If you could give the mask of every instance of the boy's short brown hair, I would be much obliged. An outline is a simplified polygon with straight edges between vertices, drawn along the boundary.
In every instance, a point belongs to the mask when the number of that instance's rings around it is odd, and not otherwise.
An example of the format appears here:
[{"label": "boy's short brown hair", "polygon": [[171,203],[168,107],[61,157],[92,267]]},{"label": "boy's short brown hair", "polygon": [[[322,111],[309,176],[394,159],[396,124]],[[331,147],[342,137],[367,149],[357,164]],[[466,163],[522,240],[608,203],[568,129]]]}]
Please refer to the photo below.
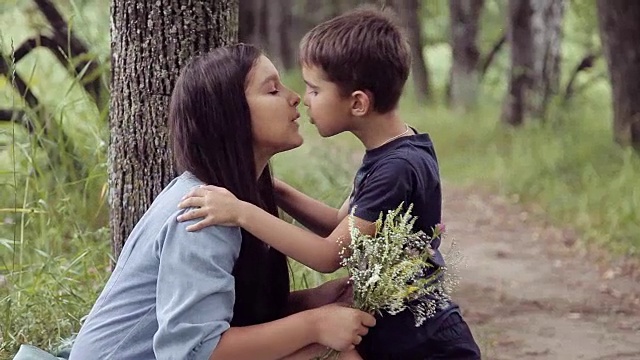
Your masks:
[{"label": "boy's short brown hair", "polygon": [[396,107],[410,71],[411,58],[408,43],[404,34],[392,13],[388,9],[380,10],[372,6],[363,6],[317,25],[304,36],[300,44],[299,58],[302,66],[317,66],[325,72],[329,81],[336,83],[345,96],[356,90],[368,90],[373,96],[373,109],[380,113],[387,113]]}]

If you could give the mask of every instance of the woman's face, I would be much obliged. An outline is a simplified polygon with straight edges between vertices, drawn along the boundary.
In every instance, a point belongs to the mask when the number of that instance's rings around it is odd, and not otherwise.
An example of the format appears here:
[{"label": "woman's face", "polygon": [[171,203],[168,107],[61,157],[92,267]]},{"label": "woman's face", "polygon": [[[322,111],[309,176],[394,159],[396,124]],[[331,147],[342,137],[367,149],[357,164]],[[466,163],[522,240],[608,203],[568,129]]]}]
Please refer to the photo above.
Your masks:
[{"label": "woman's face", "polygon": [[253,142],[254,150],[257,155],[269,157],[277,153],[289,150],[298,147],[303,143],[303,139],[299,132],[299,125],[297,121],[300,115],[296,109],[300,101],[300,96],[286,87],[280,82],[279,73],[271,61],[263,54],[256,62],[248,76],[248,82],[245,92],[251,115]]}]

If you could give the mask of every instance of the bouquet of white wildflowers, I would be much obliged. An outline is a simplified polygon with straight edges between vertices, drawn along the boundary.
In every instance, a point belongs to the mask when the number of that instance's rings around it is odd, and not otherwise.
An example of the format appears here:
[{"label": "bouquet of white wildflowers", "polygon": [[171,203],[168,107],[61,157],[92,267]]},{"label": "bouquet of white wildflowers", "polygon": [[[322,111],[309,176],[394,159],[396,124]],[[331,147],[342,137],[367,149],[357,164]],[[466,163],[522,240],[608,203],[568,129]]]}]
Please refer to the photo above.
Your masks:
[{"label": "bouquet of white wildflowers", "polygon": [[[397,209],[389,211],[384,217],[382,213],[376,223],[376,232],[372,236],[361,233],[354,225],[353,213],[350,218],[350,227],[351,243],[341,251],[342,265],[348,270],[353,288],[353,307],[369,313],[376,313],[382,316],[394,315],[408,309],[415,315],[415,325],[419,326],[427,319],[435,314],[438,309],[448,305],[451,293],[457,284],[457,276],[450,270],[463,259],[455,249],[453,244],[447,258],[447,268],[436,268],[432,260],[434,253],[431,243],[434,239],[444,237],[445,227],[439,224],[433,230],[431,237],[421,231],[414,232],[413,228],[416,218],[411,215],[412,205],[403,213],[401,204]],[[330,351],[319,359],[335,358],[340,354],[336,351]]]}]

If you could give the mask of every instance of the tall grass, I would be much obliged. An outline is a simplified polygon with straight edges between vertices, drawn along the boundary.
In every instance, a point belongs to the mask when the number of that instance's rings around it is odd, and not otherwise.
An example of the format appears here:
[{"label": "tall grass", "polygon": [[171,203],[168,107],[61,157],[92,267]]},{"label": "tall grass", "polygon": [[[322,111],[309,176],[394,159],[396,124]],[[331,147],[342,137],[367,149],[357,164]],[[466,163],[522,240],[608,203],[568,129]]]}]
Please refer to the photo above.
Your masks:
[{"label": "tall grass", "polygon": [[520,129],[508,129],[495,122],[499,117],[499,106],[485,107],[471,114],[457,115],[445,109],[424,110],[425,117],[418,124],[433,135],[440,156],[443,176],[448,182],[471,186],[483,185],[492,191],[512,195],[526,204],[535,205],[537,212],[558,225],[579,229],[583,240],[605,246],[616,253],[637,256],[640,245],[640,189],[637,184],[640,173],[640,156],[631,149],[620,147],[612,141],[610,106],[606,97],[583,106],[559,107],[552,109],[548,123],[529,123]]}]

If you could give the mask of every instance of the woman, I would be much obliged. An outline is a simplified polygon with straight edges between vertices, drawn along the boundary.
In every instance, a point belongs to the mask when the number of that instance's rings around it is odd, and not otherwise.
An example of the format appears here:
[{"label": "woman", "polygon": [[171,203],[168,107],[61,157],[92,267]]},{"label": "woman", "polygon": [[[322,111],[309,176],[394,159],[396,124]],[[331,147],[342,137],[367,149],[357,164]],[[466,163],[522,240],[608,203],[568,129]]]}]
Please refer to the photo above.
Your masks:
[{"label": "woman", "polygon": [[[268,161],[274,154],[300,146],[302,141],[297,125],[299,96],[282,85],[277,71],[271,62],[254,47],[240,44],[217,49],[190,62],[183,70],[175,86],[170,105],[169,122],[173,155],[178,169],[183,173],[169,184],[157,198],[133,230],[125,244],[114,271],[82,327],[71,352],[70,359],[234,359],[309,359],[328,347],[346,351],[353,349],[376,321],[368,314],[335,304],[325,305],[336,298],[340,283],[336,282],[308,291],[290,293],[286,257],[237,227],[210,227],[200,232],[186,232],[187,223],[178,223],[175,218],[186,210],[176,210],[181,198],[194,186],[213,184],[227,188],[240,198],[277,215]],[[296,311],[323,304],[317,309]]]}]

